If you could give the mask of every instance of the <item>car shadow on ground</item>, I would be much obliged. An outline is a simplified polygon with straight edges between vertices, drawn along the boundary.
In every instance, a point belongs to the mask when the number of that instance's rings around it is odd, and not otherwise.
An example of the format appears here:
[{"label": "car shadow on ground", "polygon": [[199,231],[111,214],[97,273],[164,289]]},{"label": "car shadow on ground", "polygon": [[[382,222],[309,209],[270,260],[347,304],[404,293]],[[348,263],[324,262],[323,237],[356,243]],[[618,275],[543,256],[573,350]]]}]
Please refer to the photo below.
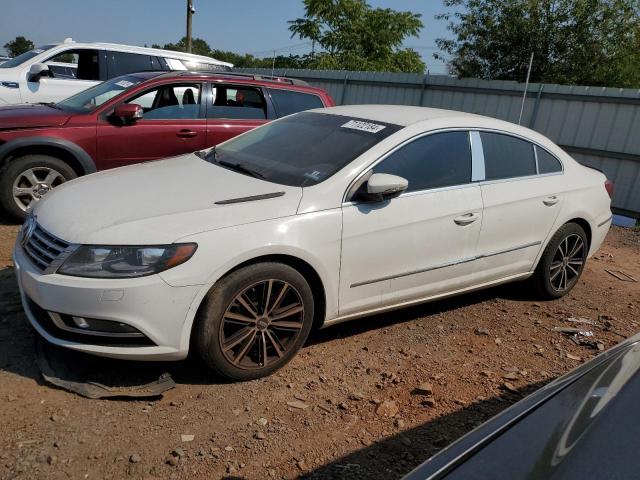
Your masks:
[{"label": "car shadow on ground", "polygon": [[402,477],[443,448],[514,403],[547,384],[550,380],[530,384],[520,389],[518,393],[504,392],[500,395],[484,400],[477,401],[469,405],[463,406],[449,414],[440,416],[418,426],[388,437],[347,455],[302,476],[301,478],[318,480],[333,479],[393,479]]},{"label": "car shadow on ground", "polygon": [[[74,366],[74,376],[84,375],[88,381],[96,382],[111,386],[135,386],[152,382],[169,372],[177,384],[205,385],[227,383],[207,369],[195,355],[191,355],[186,360],[178,362],[142,362],[115,360],[83,354],[48,345],[48,351],[57,357],[57,364],[67,362]],[[33,379],[40,384],[44,384],[36,359],[36,345],[37,335],[27,321],[22,309],[14,269],[7,267],[0,271],[0,369]],[[312,345],[357,335],[369,331],[383,329],[396,324],[423,318],[427,321],[434,314],[453,310],[472,304],[502,298],[529,300],[533,299],[524,284],[512,284],[434,302],[352,321],[313,332],[307,344]],[[77,369],[77,365],[82,365],[82,370]]]}]

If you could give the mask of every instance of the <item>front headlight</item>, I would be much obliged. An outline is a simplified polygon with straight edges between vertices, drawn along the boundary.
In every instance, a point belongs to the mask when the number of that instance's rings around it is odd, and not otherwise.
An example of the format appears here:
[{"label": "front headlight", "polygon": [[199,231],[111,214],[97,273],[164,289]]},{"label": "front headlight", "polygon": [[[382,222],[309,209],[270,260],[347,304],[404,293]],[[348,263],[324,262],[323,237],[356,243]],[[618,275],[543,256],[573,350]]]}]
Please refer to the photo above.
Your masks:
[{"label": "front headlight", "polygon": [[155,274],[186,262],[193,255],[197,248],[196,243],[153,246],[81,246],[63,262],[57,273],[71,276],[97,278],[127,278],[140,277]]}]

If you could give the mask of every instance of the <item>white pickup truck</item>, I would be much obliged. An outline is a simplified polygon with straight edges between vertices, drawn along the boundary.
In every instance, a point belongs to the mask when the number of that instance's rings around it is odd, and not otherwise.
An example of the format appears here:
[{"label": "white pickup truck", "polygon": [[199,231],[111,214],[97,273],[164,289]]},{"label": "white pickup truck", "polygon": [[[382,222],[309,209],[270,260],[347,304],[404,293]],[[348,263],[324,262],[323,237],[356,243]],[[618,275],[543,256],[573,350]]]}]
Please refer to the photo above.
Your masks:
[{"label": "white pickup truck", "polygon": [[[67,38],[63,43],[45,45],[15,57],[0,64],[0,104],[57,102],[73,95],[102,81],[128,73],[153,70],[166,70],[221,71],[230,70],[234,65],[208,57],[167,50],[103,43],[77,43]],[[69,67],[61,69],[61,64]]]}]

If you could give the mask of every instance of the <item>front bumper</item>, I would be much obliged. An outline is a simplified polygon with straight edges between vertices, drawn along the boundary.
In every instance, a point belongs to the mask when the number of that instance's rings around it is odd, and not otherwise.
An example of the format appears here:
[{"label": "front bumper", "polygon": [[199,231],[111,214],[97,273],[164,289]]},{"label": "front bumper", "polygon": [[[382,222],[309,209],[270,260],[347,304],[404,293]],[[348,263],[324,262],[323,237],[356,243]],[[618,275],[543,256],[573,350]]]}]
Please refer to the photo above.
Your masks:
[{"label": "front bumper", "polygon": [[[172,287],[157,275],[128,279],[88,279],[56,274],[43,274],[33,265],[17,242],[14,251],[14,263],[24,311],[31,324],[41,336],[53,344],[80,351],[113,358],[141,360],[180,360],[188,354],[188,333],[183,330],[189,328],[195,312],[193,306],[201,286]],[[113,321],[133,327],[145,336],[139,341],[105,337],[99,338],[91,334],[73,333],[60,329],[51,319],[50,312],[64,316],[85,317],[91,319]]]}]

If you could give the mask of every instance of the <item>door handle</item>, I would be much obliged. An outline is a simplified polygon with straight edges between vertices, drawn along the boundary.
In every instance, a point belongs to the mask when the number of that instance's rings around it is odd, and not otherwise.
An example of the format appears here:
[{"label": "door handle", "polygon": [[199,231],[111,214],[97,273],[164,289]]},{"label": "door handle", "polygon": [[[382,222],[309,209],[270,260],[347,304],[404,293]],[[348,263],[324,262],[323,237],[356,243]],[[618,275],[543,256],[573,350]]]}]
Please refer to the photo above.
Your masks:
[{"label": "door handle", "polygon": [[552,206],[558,203],[559,199],[556,195],[547,197],[543,200],[543,204],[546,206]]},{"label": "door handle", "polygon": [[463,226],[468,225],[472,223],[478,219],[480,215],[477,213],[468,213],[454,218],[454,222],[458,225]]},{"label": "door handle", "polygon": [[182,129],[176,133],[177,136],[183,138],[190,138],[194,137],[198,135],[198,133],[192,130],[188,129]]}]

